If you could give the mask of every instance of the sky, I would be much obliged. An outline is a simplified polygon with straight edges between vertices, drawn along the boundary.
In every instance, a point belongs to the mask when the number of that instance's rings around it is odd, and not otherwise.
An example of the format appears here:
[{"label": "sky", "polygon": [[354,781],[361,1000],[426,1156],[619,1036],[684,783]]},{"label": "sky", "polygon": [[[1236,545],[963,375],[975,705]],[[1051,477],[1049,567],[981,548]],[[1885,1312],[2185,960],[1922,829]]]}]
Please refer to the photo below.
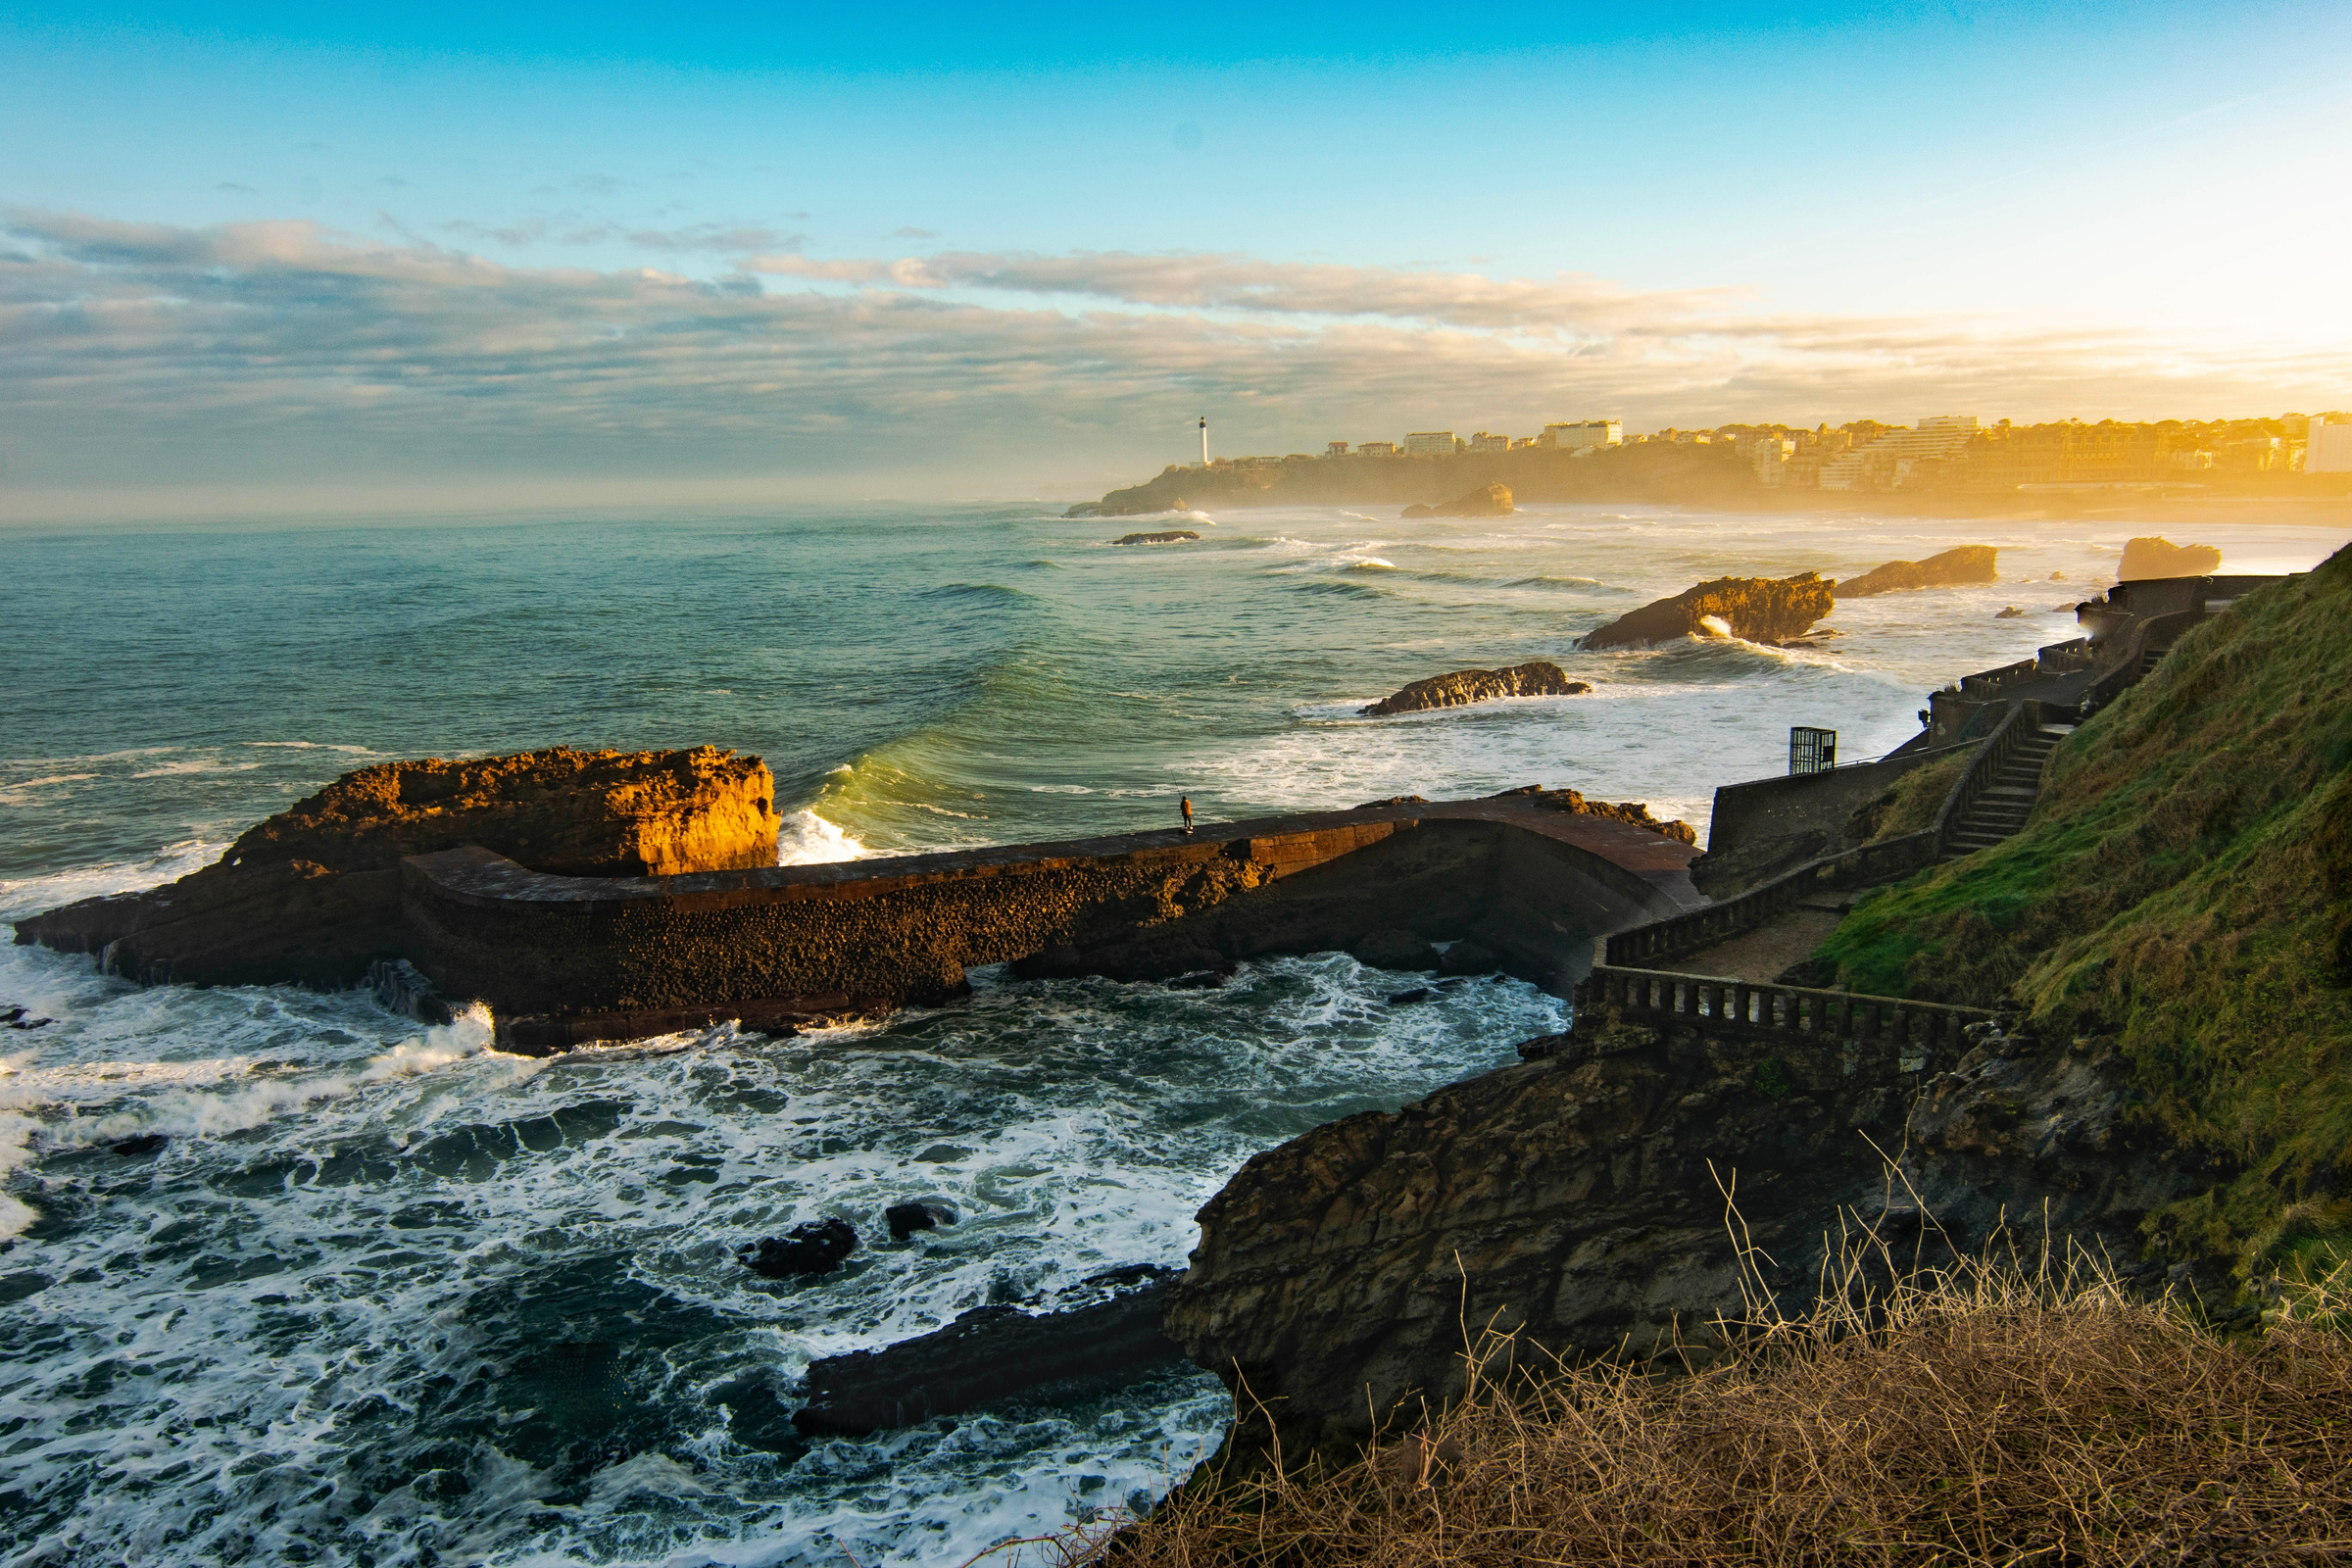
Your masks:
[{"label": "sky", "polygon": [[2229,416],[2352,406],[2352,7],[2198,4],[1726,6],[1450,12],[1424,7],[404,7],[374,15],[236,4],[16,7],[0,24],[0,517],[270,507],[562,505],[583,498],[1088,497],[1193,456],[1202,413],[1222,453],[1288,452],[1433,427],[1531,434],[1550,420],[1613,416],[1636,429],[1760,420]]}]

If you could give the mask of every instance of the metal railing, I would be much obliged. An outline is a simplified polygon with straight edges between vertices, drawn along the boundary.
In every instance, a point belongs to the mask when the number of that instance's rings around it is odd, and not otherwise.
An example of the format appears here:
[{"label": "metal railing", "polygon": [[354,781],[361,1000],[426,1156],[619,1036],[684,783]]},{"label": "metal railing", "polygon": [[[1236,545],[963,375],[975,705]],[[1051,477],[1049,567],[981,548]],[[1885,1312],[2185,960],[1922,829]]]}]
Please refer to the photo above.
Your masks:
[{"label": "metal railing", "polygon": [[1817,1043],[1831,1040],[1886,1049],[1897,1057],[1898,1071],[1922,1071],[1936,1058],[1954,1059],[1964,1051],[1969,1024],[1993,1021],[1995,1014],[1987,1009],[1827,990],[1605,965],[1596,967],[1577,989],[1576,1013],[1579,1024],[1606,1009],[1620,1022],[1663,1026],[1685,1025],[1724,1031],[1742,1037],[1800,1037]]}]

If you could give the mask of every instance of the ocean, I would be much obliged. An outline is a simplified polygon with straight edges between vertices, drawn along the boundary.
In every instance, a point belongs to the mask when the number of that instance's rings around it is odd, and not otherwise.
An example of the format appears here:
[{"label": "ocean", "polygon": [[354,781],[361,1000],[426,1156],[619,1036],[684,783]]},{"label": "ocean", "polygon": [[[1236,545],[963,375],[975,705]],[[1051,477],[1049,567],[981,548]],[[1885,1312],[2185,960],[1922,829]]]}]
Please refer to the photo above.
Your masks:
[{"label": "ocean", "polygon": [[[128,987],[63,954],[1,949],[0,1141],[0,1560],[29,1564],[958,1564],[999,1543],[1147,1506],[1218,1442],[1231,1405],[1214,1378],[1178,1362],[863,1440],[801,1441],[787,1419],[809,1359],[922,1334],[974,1304],[1072,1301],[1107,1267],[1185,1260],[1197,1208],[1251,1154],[1337,1115],[1396,1105],[1511,1058],[1516,1041],[1564,1026],[1565,1004],[1513,980],[1483,981],[1392,1008],[1399,979],[1334,954],[1252,963],[1215,992],[976,974],[968,1002],[780,1041],[724,1027],[535,1061],[497,1054],[481,1015],[424,1030],[355,994]],[[244,827],[368,760],[555,746],[723,746],[761,755],[776,772],[788,862],[1172,826],[1181,795],[1207,820],[1546,784],[1705,823],[1716,785],[1784,771],[1790,724],[1834,727],[1848,761],[1906,739],[1929,689],[2063,639],[2143,521],[1993,522],[1551,506],[1497,519],[1413,521],[1331,508],[1075,521],[1043,505],[871,505],[774,512],[13,529],[1,533],[17,624],[0,769],[0,919],[194,870]],[[1848,602],[1819,644],[1782,651],[1723,639],[1586,656],[1580,634],[1711,575],[1855,572],[1962,543],[1999,546],[2001,582]],[[1595,691],[1372,721],[1355,710],[1415,678],[1549,658]],[[854,1220],[865,1243],[842,1274],[788,1284],[749,1275],[734,1247],[832,1213]],[[2204,532],[2233,571],[2297,570],[2342,542],[2327,527],[2244,523]],[[894,1245],[879,1210],[908,1198],[947,1201],[958,1222]],[[1117,547],[1120,532],[1174,527],[1198,542]]]}]

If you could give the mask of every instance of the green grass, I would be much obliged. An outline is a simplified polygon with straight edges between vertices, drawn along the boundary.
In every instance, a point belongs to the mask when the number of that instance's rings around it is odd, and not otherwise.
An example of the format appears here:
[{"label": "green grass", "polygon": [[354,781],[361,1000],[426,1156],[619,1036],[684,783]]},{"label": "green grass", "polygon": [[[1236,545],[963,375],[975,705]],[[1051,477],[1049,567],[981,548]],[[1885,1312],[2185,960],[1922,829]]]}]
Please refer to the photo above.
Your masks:
[{"label": "green grass", "polygon": [[2007,998],[2028,1009],[2045,1037],[2112,1036],[2129,1063],[2141,1118],[2232,1173],[2205,1195],[2153,1215],[2150,1235],[2171,1252],[2230,1257],[2244,1271],[2351,1252],[2352,1215],[2312,1218],[2352,1173],[2352,556],[2342,553],[2304,578],[2254,593],[2186,635],[2152,676],[2079,729],[2057,752],[2029,827],[2003,845],[1876,893],[1857,906],[1816,956],[1853,990],[1985,1004]]}]

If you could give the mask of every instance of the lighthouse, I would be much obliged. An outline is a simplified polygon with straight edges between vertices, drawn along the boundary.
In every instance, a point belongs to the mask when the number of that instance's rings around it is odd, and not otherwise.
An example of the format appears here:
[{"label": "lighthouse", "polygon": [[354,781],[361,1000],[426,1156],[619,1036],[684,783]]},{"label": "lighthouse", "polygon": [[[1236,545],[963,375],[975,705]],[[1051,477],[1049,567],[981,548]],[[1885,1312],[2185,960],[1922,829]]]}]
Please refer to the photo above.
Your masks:
[{"label": "lighthouse", "polygon": [[1209,465],[1209,456],[1207,422],[1204,413],[1199,419],[1199,425],[1200,440],[1200,466],[1205,469]]}]

